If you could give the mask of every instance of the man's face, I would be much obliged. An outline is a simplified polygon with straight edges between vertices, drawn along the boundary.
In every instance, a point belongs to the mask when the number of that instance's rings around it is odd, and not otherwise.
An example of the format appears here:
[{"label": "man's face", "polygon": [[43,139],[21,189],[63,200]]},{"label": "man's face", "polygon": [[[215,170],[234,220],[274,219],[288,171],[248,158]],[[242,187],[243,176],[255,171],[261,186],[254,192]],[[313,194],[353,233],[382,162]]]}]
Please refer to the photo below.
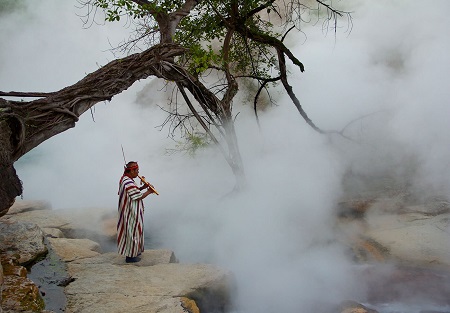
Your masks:
[{"label": "man's face", "polygon": [[135,178],[138,176],[139,172],[139,168],[136,168],[130,171],[130,177]]}]

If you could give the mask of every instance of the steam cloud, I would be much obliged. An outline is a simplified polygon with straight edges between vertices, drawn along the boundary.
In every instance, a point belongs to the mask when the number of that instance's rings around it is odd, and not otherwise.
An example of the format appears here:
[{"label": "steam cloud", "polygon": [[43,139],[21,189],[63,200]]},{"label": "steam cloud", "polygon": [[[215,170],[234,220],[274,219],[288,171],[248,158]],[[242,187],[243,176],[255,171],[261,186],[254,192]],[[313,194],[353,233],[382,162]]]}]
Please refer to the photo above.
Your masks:
[{"label": "steam cloud", "polygon": [[[234,187],[234,177],[220,153],[212,147],[199,152],[195,158],[180,154],[167,155],[165,151],[177,144],[157,127],[167,116],[155,105],[166,102],[167,95],[152,88],[151,98],[144,94],[152,80],[141,81],[108,103],[97,105],[91,114],[84,114],[76,127],[45,142],[17,162],[16,167],[24,185],[24,199],[47,200],[57,209],[100,207],[116,210],[118,180],[123,170],[122,144],[128,160],[138,160],[143,174],[154,184],[161,196],[146,199],[146,228],[153,246],[173,249],[181,262],[212,262],[231,269],[236,275],[238,282],[237,301],[244,312],[310,312],[319,303],[364,298],[364,286],[359,285],[354,269],[333,233],[334,207],[343,194],[342,176],[350,169],[356,174],[374,175],[389,172],[398,179],[407,179],[415,188],[449,195],[450,181],[449,140],[450,92],[448,86],[450,39],[448,35],[450,2],[442,0],[431,3],[380,0],[375,2],[351,1],[346,9],[353,11],[353,25],[350,34],[344,22],[337,32],[324,33],[320,26],[305,25],[305,37],[288,38],[307,70],[302,74],[292,67],[294,78],[291,82],[305,109],[316,124],[323,129],[343,129],[351,121],[366,116],[347,126],[346,134],[362,142],[358,145],[336,136],[328,137],[317,134],[305,123],[282,90],[277,91],[279,105],[260,113],[261,131],[257,127],[251,107],[235,102],[236,126],[250,187],[247,192],[234,197],[222,197]],[[3,48],[0,52],[0,89],[20,91],[55,91],[73,83],[114,58],[107,50],[127,36],[127,29],[119,25],[94,26],[83,30],[74,1],[43,0],[38,2],[24,1],[28,7],[0,18],[0,37]],[[146,103],[137,103],[138,94]]]}]

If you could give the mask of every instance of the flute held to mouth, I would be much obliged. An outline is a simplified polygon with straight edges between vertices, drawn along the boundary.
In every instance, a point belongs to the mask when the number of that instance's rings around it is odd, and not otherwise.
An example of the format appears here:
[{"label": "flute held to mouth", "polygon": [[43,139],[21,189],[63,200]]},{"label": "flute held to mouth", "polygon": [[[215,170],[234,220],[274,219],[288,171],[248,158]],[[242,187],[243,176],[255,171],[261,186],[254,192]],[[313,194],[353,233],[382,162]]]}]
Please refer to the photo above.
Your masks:
[{"label": "flute held to mouth", "polygon": [[148,188],[150,188],[156,195],[160,195],[159,194],[156,190],[153,185],[152,185],[148,182],[146,181],[144,176],[142,176],[138,175],[138,176],[143,184],[148,186]]}]

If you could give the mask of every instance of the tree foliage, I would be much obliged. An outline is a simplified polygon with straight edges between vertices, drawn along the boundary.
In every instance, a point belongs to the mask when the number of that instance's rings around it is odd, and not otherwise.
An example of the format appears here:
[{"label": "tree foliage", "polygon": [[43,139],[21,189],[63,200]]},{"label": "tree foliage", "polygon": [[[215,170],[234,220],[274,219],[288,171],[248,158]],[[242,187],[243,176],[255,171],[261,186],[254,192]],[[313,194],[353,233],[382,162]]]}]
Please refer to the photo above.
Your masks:
[{"label": "tree foliage", "polygon": [[[314,124],[303,109],[288,80],[287,58],[301,71],[304,72],[304,66],[284,43],[286,37],[302,30],[303,24],[311,21],[311,15],[316,15],[317,21],[322,21],[325,29],[336,29],[339,17],[347,17],[347,23],[351,23],[351,14],[337,9],[325,2],[316,0],[306,2],[295,0],[238,0],[220,1],[214,0],[192,1],[99,0],[83,1],[83,4],[103,9],[107,21],[119,21],[126,19],[134,22],[136,38],[125,42],[121,47],[125,51],[139,48],[144,49],[150,46],[164,42],[174,43],[186,49],[184,53],[172,62],[182,68],[184,72],[203,84],[211,95],[204,100],[204,90],[198,94],[192,88],[191,83],[176,83],[179,89],[188,88],[201,107],[200,112],[183,96],[193,114],[209,134],[214,137],[209,126],[213,125],[225,137],[229,151],[224,151],[232,168],[236,169],[235,174],[242,171],[238,147],[234,139],[235,135],[232,120],[232,104],[243,79],[252,80],[257,87],[253,101],[256,117],[258,100],[264,90],[269,93],[268,86],[281,84],[304,119],[312,128],[321,133],[328,133]],[[179,118],[176,113],[172,118]],[[213,139],[216,143],[221,140]]]}]

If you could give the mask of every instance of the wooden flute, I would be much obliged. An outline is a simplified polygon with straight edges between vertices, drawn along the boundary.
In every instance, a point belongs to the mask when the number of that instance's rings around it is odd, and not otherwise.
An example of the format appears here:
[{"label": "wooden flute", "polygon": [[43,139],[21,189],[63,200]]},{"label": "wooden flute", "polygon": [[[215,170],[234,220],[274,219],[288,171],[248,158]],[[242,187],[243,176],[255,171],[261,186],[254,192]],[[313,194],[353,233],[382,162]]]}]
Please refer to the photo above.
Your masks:
[{"label": "wooden flute", "polygon": [[152,185],[146,181],[144,176],[139,176],[138,174],[138,176],[143,184],[147,185],[156,195],[160,195],[159,194],[153,186],[154,185]]}]

